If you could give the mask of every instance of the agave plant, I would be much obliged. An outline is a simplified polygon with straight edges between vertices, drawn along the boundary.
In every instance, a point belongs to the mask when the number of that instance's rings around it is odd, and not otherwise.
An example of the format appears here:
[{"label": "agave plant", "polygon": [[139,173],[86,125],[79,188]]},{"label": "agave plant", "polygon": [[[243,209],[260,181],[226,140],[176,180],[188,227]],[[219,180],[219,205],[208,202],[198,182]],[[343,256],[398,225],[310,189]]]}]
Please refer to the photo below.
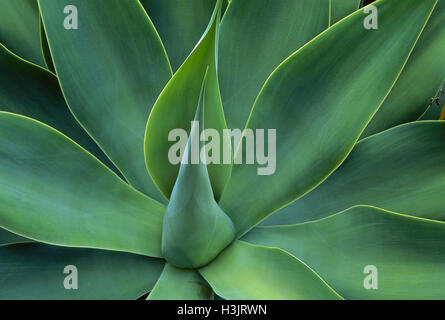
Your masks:
[{"label": "agave plant", "polygon": [[[379,0],[367,8],[358,0],[0,0],[0,281],[0,299],[135,299],[149,293],[148,299],[302,299],[445,299],[445,122],[439,121],[442,83],[445,76],[445,0]],[[258,166],[241,160],[248,158],[247,131],[274,130],[276,164],[272,174],[258,175]],[[185,161],[192,157],[194,140],[207,160],[215,155],[207,148],[214,138],[200,139],[206,128],[225,138],[230,130],[244,132],[242,139],[225,139],[211,151],[229,149],[229,161]],[[176,140],[169,135],[180,128],[187,133],[185,147],[172,152],[181,160],[173,164],[168,157]],[[374,28],[367,28],[363,21],[375,13]],[[67,276],[72,282],[77,269],[77,285],[66,286]],[[271,136],[263,137],[263,142],[272,142]]]}]

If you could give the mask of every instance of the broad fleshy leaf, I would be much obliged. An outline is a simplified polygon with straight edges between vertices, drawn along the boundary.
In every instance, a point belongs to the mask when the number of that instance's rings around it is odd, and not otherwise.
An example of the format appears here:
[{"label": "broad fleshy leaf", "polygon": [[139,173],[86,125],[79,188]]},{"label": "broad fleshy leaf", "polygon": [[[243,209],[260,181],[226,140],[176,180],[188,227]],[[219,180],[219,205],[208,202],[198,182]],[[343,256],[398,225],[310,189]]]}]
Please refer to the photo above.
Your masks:
[{"label": "broad fleshy leaf", "polygon": [[198,159],[200,163],[194,163],[194,149],[198,146],[200,150],[205,150],[205,145],[203,141],[199,141],[202,131],[199,126],[205,126],[204,118],[206,94],[206,72],[202,87],[194,121],[182,160],[180,168],[163,221],[162,244],[163,257],[169,262],[178,267],[187,268],[195,268],[203,266],[215,258],[235,238],[234,227],[230,219],[221,209],[215,200],[206,164],[201,161],[207,159]]},{"label": "broad fleshy leaf", "polygon": [[336,293],[312,270],[298,259],[279,249],[253,245],[237,240],[206,267],[199,269],[200,272],[217,294],[225,299],[244,300],[264,299],[271,300],[293,300],[308,299],[315,300],[340,299],[341,297]]},{"label": "broad fleshy leaf", "polygon": [[166,263],[162,273],[159,279],[150,294],[147,300],[213,300],[213,292],[206,282],[198,272],[194,270],[180,269]]},{"label": "broad fleshy leaf", "polygon": [[437,121],[418,121],[393,128],[362,140],[356,145],[348,158],[330,177],[314,190],[302,198],[268,218],[263,224],[274,225],[296,223],[321,218],[344,210],[355,205],[370,205],[396,212],[432,219],[445,220],[445,160],[445,122]]},{"label": "broad fleshy leaf", "polygon": [[396,0],[385,0],[374,3],[378,7],[380,27],[377,31],[363,28],[363,9],[356,12],[327,30],[288,58],[271,76],[258,96],[247,125],[247,129],[276,129],[276,171],[271,175],[259,176],[257,165],[234,165],[232,175],[220,204],[223,210],[229,214],[240,235],[269,215],[313,189],[331,174],[346,158],[369,121],[378,109],[399,75],[435,5],[436,0],[409,0],[401,2]]},{"label": "broad fleshy leaf", "polygon": [[55,130],[35,120],[10,113],[0,112],[0,227],[35,240],[64,246],[85,247],[123,251],[158,257],[161,256],[161,237],[162,219],[165,207],[132,188],[85,150]]},{"label": "broad fleshy leaf", "polygon": [[[0,246],[0,280],[1,286],[0,299],[26,299],[41,300],[52,299],[56,300],[111,299],[135,299],[150,291],[161,273],[164,262],[161,260],[127,253],[78,248],[67,248],[34,243],[30,244],[16,244],[4,246]],[[66,289],[65,284],[69,288],[77,283],[77,290]],[[77,277],[77,281],[71,277]]]},{"label": "broad fleshy leaf", "polygon": [[65,102],[56,77],[51,73],[44,69],[23,60],[12,53],[0,44],[0,111],[6,111],[23,115],[40,121],[58,130],[68,136],[97,157],[105,164],[118,173],[118,171],[87,133],[83,130],[70,111]]},{"label": "broad fleshy leaf", "polygon": [[417,120],[426,111],[430,100],[445,77],[445,34],[444,30],[445,22],[445,1],[438,1],[434,11],[403,71],[394,87],[379,110],[373,118],[363,133],[362,138],[403,123]]},{"label": "broad fleshy leaf", "polygon": [[39,12],[36,0],[0,0],[0,42],[10,50],[22,58],[26,60],[42,67],[46,67],[42,54],[40,43],[39,28]]},{"label": "broad fleshy leaf", "polygon": [[283,60],[328,27],[329,23],[329,0],[296,1],[292,0],[232,0],[222,21],[219,51],[219,76],[222,99],[229,128],[242,130],[245,126],[250,111],[257,95],[269,75]]},{"label": "broad fleshy leaf", "polygon": [[212,15],[217,0],[185,0],[141,0],[141,2],[159,33],[164,44],[174,72],[181,66],[200,39],[205,30]]},{"label": "broad fleshy leaf", "polygon": [[[172,130],[180,129],[190,132],[191,128],[191,123],[194,118],[204,77],[207,71],[207,82],[205,94],[205,119],[206,127],[217,131],[219,138],[217,151],[226,150],[226,152],[220,152],[218,159],[207,166],[214,193],[218,201],[230,175],[231,167],[231,158],[230,143],[229,139],[223,139],[226,126],[219,90],[216,61],[217,57],[216,49],[218,41],[221,0],[218,0],[210,22],[203,36],[193,51],[162,92],[151,113],[147,125],[145,140],[145,154],[147,167],[154,181],[165,197],[169,198],[178,175],[179,163],[172,164],[168,151],[176,144],[171,141],[181,136],[171,137]],[[224,158],[224,154],[228,156],[228,160]]]},{"label": "broad fleshy leaf", "polygon": [[[56,71],[67,102],[77,119],[121,171],[129,183],[139,190],[160,201],[164,201],[151,180],[145,167],[143,150],[145,126],[151,109],[160,92],[171,76],[171,69],[164,48],[154,27],[140,4],[137,0],[85,0],[39,0],[42,18]],[[65,29],[64,21],[70,23],[70,9],[66,15],[63,9],[69,5],[77,7],[78,29]]]},{"label": "broad fleshy leaf", "polygon": [[261,245],[278,247],[294,255],[306,263],[326,281],[335,290],[346,299],[445,299],[445,279],[442,274],[445,267],[445,223],[402,215],[371,207],[359,206],[330,217],[316,221],[289,226],[263,227],[256,228],[247,234],[242,240]]},{"label": "broad fleshy leaf", "polygon": [[32,240],[25,238],[10,232],[2,228],[0,228],[0,246],[6,245],[9,244],[20,243],[29,242],[33,242]]}]

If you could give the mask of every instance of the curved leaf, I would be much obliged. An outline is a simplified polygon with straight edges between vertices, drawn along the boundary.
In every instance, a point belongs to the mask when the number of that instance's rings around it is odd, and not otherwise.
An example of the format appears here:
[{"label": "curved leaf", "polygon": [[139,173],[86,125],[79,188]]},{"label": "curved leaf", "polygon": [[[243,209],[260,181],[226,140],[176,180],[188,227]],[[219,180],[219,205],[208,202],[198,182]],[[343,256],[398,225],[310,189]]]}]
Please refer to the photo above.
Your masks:
[{"label": "curved leaf", "polygon": [[263,84],[272,71],[288,56],[328,27],[329,21],[329,0],[296,1],[292,0],[232,0],[222,21],[219,51],[219,76],[222,99],[229,128],[243,129],[254,101]]},{"label": "curved leaf", "polygon": [[54,128],[67,135],[96,156],[105,164],[118,173],[118,171],[110,161],[103,153],[96,144],[82,128],[75,119],[67,107],[62,94],[56,77],[51,73],[44,69],[38,67],[17,57],[0,44],[0,111],[6,111],[23,115],[40,121]]},{"label": "curved leaf", "polygon": [[161,0],[140,0],[143,5],[160,35],[165,47],[174,72],[181,66],[202,36],[211,17],[217,0]]},{"label": "curved leaf", "polygon": [[[228,245],[234,240],[234,227],[230,219],[220,208],[215,200],[206,164],[202,162],[194,165],[193,160],[194,144],[202,133],[200,126],[205,126],[204,117],[205,109],[207,74],[206,72],[202,86],[193,126],[182,158],[177,180],[174,186],[168,206],[164,216],[162,238],[162,252],[165,259],[176,266],[184,268],[197,268],[207,264],[212,260]],[[198,146],[201,151],[204,147],[204,142],[200,141]]]},{"label": "curved leaf", "polygon": [[[197,107],[204,76],[208,70],[205,98],[205,119],[206,127],[216,130],[220,138],[224,136],[223,130],[226,126],[221,101],[217,76],[216,49],[219,31],[219,19],[222,0],[218,1],[208,27],[200,41],[192,53],[166,86],[156,103],[150,115],[147,125],[145,141],[145,154],[147,167],[153,180],[165,196],[169,199],[178,174],[179,164],[172,164],[169,158],[169,151],[172,145],[170,134],[173,130],[182,129],[190,133],[191,125]],[[214,193],[217,200],[219,199],[230,175],[231,165],[224,162],[224,153],[220,152],[219,163],[212,163],[207,166]],[[228,149],[227,155],[231,156],[231,151],[226,138],[218,144],[222,149]]]},{"label": "curved leaf", "polygon": [[413,52],[410,57],[407,64],[391,92],[364,132],[362,138],[403,123],[417,120],[426,110],[430,100],[445,77],[445,33],[443,30],[445,23],[445,1],[439,1]]},{"label": "curved leaf", "polygon": [[[220,203],[223,210],[229,214],[240,235],[270,214],[300,197],[318,185],[336,169],[348,155],[364,129],[394,84],[435,5],[436,0],[409,0],[401,2],[396,0],[384,0],[375,3],[379,11],[380,29],[367,31],[363,26],[363,9],[349,16],[313,40],[286,60],[271,76],[258,96],[247,125],[248,129],[276,129],[276,172],[272,175],[258,177],[257,166],[249,165],[234,166],[231,178]],[[364,92],[362,88],[369,83],[376,83]]]},{"label": "curved leaf", "polygon": [[359,141],[343,165],[317,188],[299,200],[268,218],[264,223],[269,225],[286,224],[301,222],[321,218],[341,211],[355,205],[370,205],[396,212],[433,219],[445,220],[445,199],[444,195],[445,185],[445,123],[440,121],[419,121],[397,127]]},{"label": "curved leaf", "polygon": [[32,242],[34,242],[32,240],[19,236],[6,230],[2,228],[0,228],[0,246],[17,243]]},{"label": "curved leaf", "polygon": [[[50,49],[61,86],[69,106],[78,120],[133,186],[158,200],[163,200],[149,176],[144,164],[143,141],[146,122],[151,108],[165,84],[171,76],[171,71],[165,51],[153,25],[137,0],[122,1],[118,0],[63,0],[59,1],[39,0],[40,7]],[[63,9],[68,5],[74,5],[77,9],[79,22],[78,29],[64,29],[63,22],[66,17]]]},{"label": "curved leaf", "polygon": [[161,231],[164,206],[136,191],[79,146],[55,130],[34,120],[10,113],[0,112],[0,227],[38,241],[65,246],[86,247],[124,251],[159,257],[161,253]]},{"label": "curved leaf", "polygon": [[197,271],[177,268],[167,263],[166,263],[163,271],[158,281],[151,292],[147,300],[213,300],[213,292],[206,282]]},{"label": "curved leaf", "polygon": [[[17,244],[0,247],[0,282],[2,286],[0,293],[0,299],[11,299],[26,300],[30,299],[43,300],[52,299],[56,300],[103,299],[135,299],[151,290],[162,270],[163,264],[162,260],[125,253],[90,249],[66,248],[35,243],[31,244]],[[77,270],[77,290],[67,290],[64,286],[65,282],[71,284],[70,275],[74,275],[72,269],[64,270],[68,266],[74,266]]]},{"label": "curved leaf", "polygon": [[42,54],[40,43],[39,28],[39,14],[37,0],[0,0],[0,42],[16,54],[26,60],[41,66],[46,67]]},{"label": "curved leaf", "polygon": [[199,270],[217,294],[225,299],[244,300],[252,300],[256,299],[267,300],[296,300],[305,299],[318,300],[337,299],[341,298],[316,274],[308,267],[300,261],[280,249],[263,247],[250,244],[237,240],[219,256],[207,266]]},{"label": "curved leaf", "polygon": [[[347,299],[445,299],[445,279],[443,275],[445,264],[445,223],[406,216],[371,207],[362,206],[352,208],[336,215],[317,221],[288,226],[266,227],[255,228],[242,239],[251,243],[278,247],[294,255],[306,263],[340,294]],[[377,285],[377,289],[366,289],[364,283]],[[370,282],[369,276],[372,269],[376,277]]]}]

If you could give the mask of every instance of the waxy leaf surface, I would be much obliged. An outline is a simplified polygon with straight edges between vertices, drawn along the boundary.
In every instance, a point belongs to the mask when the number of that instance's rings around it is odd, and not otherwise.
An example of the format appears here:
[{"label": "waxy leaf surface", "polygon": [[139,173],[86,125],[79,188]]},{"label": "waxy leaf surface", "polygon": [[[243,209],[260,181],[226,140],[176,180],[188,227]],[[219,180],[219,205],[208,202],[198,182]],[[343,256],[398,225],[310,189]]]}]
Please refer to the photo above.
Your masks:
[{"label": "waxy leaf surface", "polygon": [[[14,244],[0,247],[0,281],[1,285],[0,299],[35,300],[88,300],[95,299],[102,300],[106,299],[115,300],[134,300],[150,291],[161,273],[164,264],[162,260],[127,253],[79,248],[65,248],[36,243],[30,244]],[[69,287],[77,282],[77,289],[66,290],[65,285]],[[74,274],[72,267],[77,267]],[[77,281],[76,281],[71,277],[77,277]]]},{"label": "waxy leaf surface", "polygon": [[[137,0],[122,1],[118,0],[63,0],[59,1],[39,0],[43,21],[55,67],[61,86],[69,106],[81,124],[121,171],[130,184],[139,190],[158,200],[163,200],[148,174],[144,163],[143,142],[146,122],[152,107],[160,92],[171,76],[171,69],[161,41],[154,27],[140,4]],[[65,29],[64,21],[67,16],[63,10],[68,5],[74,5],[77,9],[78,19],[78,29]]]},{"label": "waxy leaf surface", "polygon": [[[383,0],[375,3],[378,8],[381,27],[377,30],[366,30],[363,26],[363,10],[356,12],[327,30],[287,59],[271,76],[260,93],[254,106],[247,125],[251,129],[276,129],[276,172],[271,175],[258,175],[256,165],[235,165],[229,182],[220,204],[223,210],[229,214],[240,235],[270,214],[300,197],[321,183],[342,163],[396,81],[435,5],[436,0],[408,1]],[[363,90],[370,82],[375,85]]]},{"label": "waxy leaf surface", "polygon": [[[445,299],[445,279],[442,274],[445,267],[445,223],[397,214],[373,207],[359,206],[327,218],[311,222],[287,226],[265,227],[256,228],[247,234],[242,240],[261,245],[278,247],[294,255],[304,262],[316,272],[335,290],[346,299]],[[374,280],[370,279],[372,269]],[[373,283],[374,289],[369,288]]]},{"label": "waxy leaf surface", "polygon": [[165,207],[132,188],[90,154],[65,136],[53,129],[37,121],[10,113],[0,112],[0,227],[38,241],[65,246],[96,248],[130,252],[160,257],[162,219]]}]

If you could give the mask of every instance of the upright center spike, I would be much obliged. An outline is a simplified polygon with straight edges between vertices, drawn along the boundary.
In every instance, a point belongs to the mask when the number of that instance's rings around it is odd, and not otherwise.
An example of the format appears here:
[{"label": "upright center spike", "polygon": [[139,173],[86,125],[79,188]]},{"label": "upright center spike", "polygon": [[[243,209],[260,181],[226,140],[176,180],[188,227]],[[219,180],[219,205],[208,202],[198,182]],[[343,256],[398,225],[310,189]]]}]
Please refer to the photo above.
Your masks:
[{"label": "upright center spike", "polygon": [[[197,268],[205,265],[214,259],[225,247],[231,243],[235,236],[234,227],[229,217],[224,213],[215,200],[206,164],[201,161],[200,152],[204,147],[204,143],[200,138],[200,129],[204,129],[204,115],[207,72],[203,82],[195,117],[184,153],[182,162],[163,221],[162,250],[164,258],[173,265],[184,268]],[[195,145],[199,145],[198,151]]]}]

